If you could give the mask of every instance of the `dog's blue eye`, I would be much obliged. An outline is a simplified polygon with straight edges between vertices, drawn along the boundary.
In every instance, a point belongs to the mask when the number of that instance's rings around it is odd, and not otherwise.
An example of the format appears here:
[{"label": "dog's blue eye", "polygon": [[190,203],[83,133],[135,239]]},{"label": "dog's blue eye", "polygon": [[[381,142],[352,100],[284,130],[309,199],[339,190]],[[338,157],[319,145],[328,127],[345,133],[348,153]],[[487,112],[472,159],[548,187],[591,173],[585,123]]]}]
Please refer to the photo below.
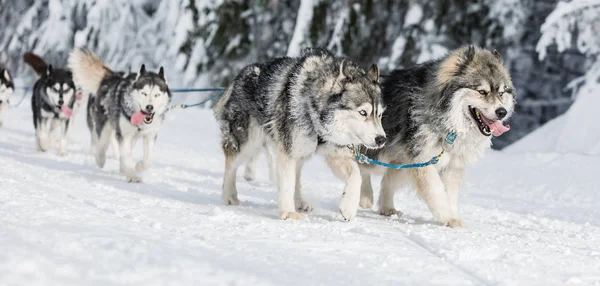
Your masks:
[{"label": "dog's blue eye", "polygon": [[367,116],[367,112],[363,110],[359,111],[359,114],[362,116],[366,117]]},{"label": "dog's blue eye", "polygon": [[147,93],[143,93],[141,94],[145,97],[147,97]]},{"label": "dog's blue eye", "polygon": [[489,93],[487,91],[483,90],[479,90],[478,92],[482,95],[486,95]]},{"label": "dog's blue eye", "polygon": [[161,94],[155,94],[155,96],[157,99],[160,95]]}]

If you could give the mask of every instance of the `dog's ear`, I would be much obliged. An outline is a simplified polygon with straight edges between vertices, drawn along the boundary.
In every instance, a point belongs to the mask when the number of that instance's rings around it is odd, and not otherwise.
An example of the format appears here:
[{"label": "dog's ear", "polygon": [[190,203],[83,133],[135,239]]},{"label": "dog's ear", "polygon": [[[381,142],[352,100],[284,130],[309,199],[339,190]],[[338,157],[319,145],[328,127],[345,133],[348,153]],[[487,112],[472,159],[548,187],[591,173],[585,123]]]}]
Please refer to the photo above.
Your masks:
[{"label": "dog's ear", "polygon": [[469,45],[462,55],[462,62],[463,64],[467,64],[471,62],[473,59],[475,55],[475,49],[474,45]]},{"label": "dog's ear", "polygon": [[4,79],[8,82],[12,81],[11,80],[11,78],[9,74],[7,69],[4,69],[3,73],[2,73],[4,77]]},{"label": "dog's ear", "polygon": [[160,78],[165,79],[164,74],[164,68],[161,66],[159,70],[158,75]]},{"label": "dog's ear", "polygon": [[351,79],[351,74],[349,68],[349,64],[347,60],[345,59],[344,58],[340,64],[340,72],[339,77],[342,78]]},{"label": "dog's ear", "polygon": [[48,76],[52,74],[53,72],[53,67],[52,65],[48,65],[46,72],[46,76]]},{"label": "dog's ear", "polygon": [[492,53],[498,60],[502,60],[500,53],[496,50],[494,49]]},{"label": "dog's ear", "polygon": [[140,77],[146,73],[146,69],[145,64],[142,64],[142,65],[136,77],[136,81],[139,80]]},{"label": "dog's ear", "polygon": [[377,65],[375,64],[373,64],[368,71],[367,74],[370,80],[375,83],[378,83],[379,75],[379,70]]}]

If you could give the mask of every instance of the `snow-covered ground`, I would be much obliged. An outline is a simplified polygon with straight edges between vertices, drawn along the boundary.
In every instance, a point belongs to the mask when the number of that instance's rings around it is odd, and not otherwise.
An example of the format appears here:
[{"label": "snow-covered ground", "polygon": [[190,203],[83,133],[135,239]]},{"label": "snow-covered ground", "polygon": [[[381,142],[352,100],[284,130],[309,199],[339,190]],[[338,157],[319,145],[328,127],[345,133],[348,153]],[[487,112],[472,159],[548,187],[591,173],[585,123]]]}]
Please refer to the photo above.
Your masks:
[{"label": "snow-covered ground", "polygon": [[0,134],[0,285],[358,285],[600,285],[600,177],[597,171],[599,157],[548,153],[489,152],[481,162],[471,168],[461,198],[462,216],[468,227],[452,229],[437,225],[424,205],[410,190],[397,193],[396,204],[406,214],[401,217],[384,218],[369,210],[362,210],[353,222],[343,222],[336,209],[343,183],[334,178],[319,158],[314,158],[305,168],[303,183],[306,193],[316,209],[301,221],[280,221],[277,216],[276,192],[268,182],[265,162],[260,160],[257,183],[244,182],[240,169],[238,186],[243,207],[225,207],[219,196],[224,160],[218,145],[218,131],[211,112],[206,110],[177,110],[170,114],[156,145],[155,165],[144,175],[142,184],[127,184],[118,173],[118,161],[112,157],[104,170],[97,168],[88,152],[89,136],[84,124],[84,112],[78,115],[68,158],[36,152],[28,99],[19,108],[10,110]]}]

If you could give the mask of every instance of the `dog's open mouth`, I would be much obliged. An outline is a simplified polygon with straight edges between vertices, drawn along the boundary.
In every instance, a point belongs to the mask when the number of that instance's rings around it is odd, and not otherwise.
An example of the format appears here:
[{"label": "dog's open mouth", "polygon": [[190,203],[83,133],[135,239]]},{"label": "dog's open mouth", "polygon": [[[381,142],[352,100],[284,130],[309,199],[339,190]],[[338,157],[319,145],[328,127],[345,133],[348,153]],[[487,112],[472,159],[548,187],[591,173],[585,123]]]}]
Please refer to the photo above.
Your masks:
[{"label": "dog's open mouth", "polygon": [[479,130],[483,135],[488,136],[493,135],[497,137],[510,130],[510,125],[505,125],[499,120],[494,121],[487,118],[476,108],[469,106],[469,110]]},{"label": "dog's open mouth", "polygon": [[147,113],[142,111],[142,113],[144,116],[144,123],[149,124],[151,124],[153,122],[153,118],[155,113]]}]

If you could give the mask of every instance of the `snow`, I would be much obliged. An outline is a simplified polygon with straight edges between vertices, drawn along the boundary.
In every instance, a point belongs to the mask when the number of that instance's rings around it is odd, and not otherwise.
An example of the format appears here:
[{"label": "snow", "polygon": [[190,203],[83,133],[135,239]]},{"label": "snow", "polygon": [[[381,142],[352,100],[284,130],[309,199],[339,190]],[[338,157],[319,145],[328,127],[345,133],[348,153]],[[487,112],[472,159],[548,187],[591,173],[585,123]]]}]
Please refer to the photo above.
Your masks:
[{"label": "snow", "polygon": [[344,222],[336,210],[343,183],[334,178],[320,158],[313,158],[304,169],[303,187],[315,209],[301,221],[282,221],[277,218],[277,195],[269,181],[264,159],[259,162],[256,182],[245,182],[240,171],[238,185],[242,207],[223,206],[220,197],[224,159],[219,147],[218,128],[210,110],[192,109],[174,111],[169,115],[156,145],[154,166],[143,176],[143,184],[127,184],[118,173],[118,161],[112,156],[103,170],[96,167],[88,150],[89,139],[83,112],[76,118],[68,158],[35,151],[30,107],[26,103],[9,111],[0,135],[0,285],[271,285],[519,285],[600,284],[600,235],[597,157],[572,154],[491,151],[469,171],[461,202],[461,212],[467,228],[451,229],[437,225],[424,204],[409,190],[396,194],[396,204],[405,214],[401,217],[384,218],[369,210],[362,210],[353,222]]},{"label": "snow", "polygon": [[407,12],[406,17],[404,24],[404,28],[406,28],[413,25],[416,25],[420,23],[423,17],[423,11],[421,6],[413,3],[410,8]]},{"label": "snow", "polygon": [[313,3],[313,0],[305,0],[301,1],[292,38],[290,41],[287,52],[287,56],[299,56],[302,48],[306,47],[306,45],[311,44],[307,40],[310,26],[312,21],[313,15],[313,10],[315,3]]}]

